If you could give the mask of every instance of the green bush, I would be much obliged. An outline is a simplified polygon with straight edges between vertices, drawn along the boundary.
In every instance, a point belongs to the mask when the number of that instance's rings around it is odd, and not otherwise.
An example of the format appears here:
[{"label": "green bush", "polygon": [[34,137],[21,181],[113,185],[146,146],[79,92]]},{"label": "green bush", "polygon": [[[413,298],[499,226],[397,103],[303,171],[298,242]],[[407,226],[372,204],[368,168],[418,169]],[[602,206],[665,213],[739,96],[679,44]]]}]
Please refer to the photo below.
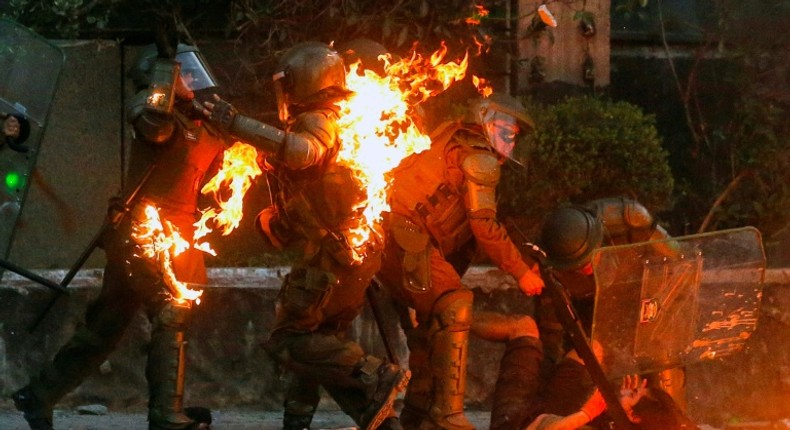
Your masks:
[{"label": "green bush", "polygon": [[636,198],[652,211],[665,210],[669,205],[674,181],[667,161],[668,155],[656,130],[654,116],[643,113],[637,106],[624,102],[614,102],[595,97],[586,96],[567,98],[551,107],[527,103],[536,125],[534,132],[529,134],[516,146],[516,158],[524,161],[524,167],[504,168],[499,192],[501,215],[537,221],[548,211],[566,202],[583,202],[595,198],[624,195]]}]

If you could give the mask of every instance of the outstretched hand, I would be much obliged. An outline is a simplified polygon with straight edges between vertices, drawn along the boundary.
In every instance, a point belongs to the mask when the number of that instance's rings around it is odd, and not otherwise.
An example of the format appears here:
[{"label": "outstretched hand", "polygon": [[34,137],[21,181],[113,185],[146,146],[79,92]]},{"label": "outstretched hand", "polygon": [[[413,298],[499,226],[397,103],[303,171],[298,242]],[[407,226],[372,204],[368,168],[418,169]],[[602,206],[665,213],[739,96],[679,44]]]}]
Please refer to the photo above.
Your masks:
[{"label": "outstretched hand", "polygon": [[633,374],[635,375],[628,375],[624,376],[621,386],[620,393],[621,391],[621,396],[629,395],[633,390],[634,392],[640,388],[645,388],[648,382],[647,379],[642,379],[639,375]]}]

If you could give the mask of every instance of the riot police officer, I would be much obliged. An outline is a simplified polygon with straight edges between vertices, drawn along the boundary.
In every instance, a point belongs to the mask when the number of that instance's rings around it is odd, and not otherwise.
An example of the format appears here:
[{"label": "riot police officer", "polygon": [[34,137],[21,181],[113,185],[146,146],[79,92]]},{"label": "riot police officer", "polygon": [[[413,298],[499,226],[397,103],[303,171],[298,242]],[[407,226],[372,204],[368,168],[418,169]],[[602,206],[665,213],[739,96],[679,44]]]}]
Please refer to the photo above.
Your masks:
[{"label": "riot police officer", "polygon": [[[574,412],[586,399],[594,387],[584,367],[571,365],[556,367],[567,350],[564,331],[556,316],[550,294],[542,294],[536,306],[536,322],[529,316],[511,316],[495,313],[476,315],[474,333],[486,340],[506,342],[506,350],[501,360],[498,380],[495,388],[490,429],[495,430],[515,429],[526,420],[528,409],[524,407],[525,394],[540,384],[537,373],[525,370],[546,356],[548,367],[564,374],[552,376],[552,385],[546,388],[547,401],[558,414]],[[576,205],[555,209],[547,215],[540,232],[539,243],[544,250],[558,280],[567,288],[582,324],[589,333],[592,323],[595,288],[590,259],[594,250],[602,246],[628,244],[663,239],[670,237],[643,205],[631,198],[599,198],[584,205]],[[684,373],[682,369],[671,369],[649,376],[651,383],[669,393],[678,405],[684,406]],[[667,244],[656,244],[657,251],[668,256],[675,255],[677,251]],[[570,385],[583,387],[569,390]]]},{"label": "riot police officer", "polygon": [[511,96],[496,95],[474,100],[466,118],[441,124],[433,134],[430,150],[407,157],[394,172],[390,201],[391,213],[386,217],[387,243],[379,280],[391,290],[393,297],[416,312],[416,321],[404,319],[410,353],[409,364],[414,376],[407,390],[401,421],[405,428],[440,429],[473,429],[463,412],[469,328],[472,322],[473,293],[462,285],[461,278],[476,250],[481,249],[500,267],[513,276],[526,295],[539,294],[544,285],[535,268],[526,263],[496,217],[496,188],[500,175],[500,165],[511,156],[519,132],[533,125],[522,104]]},{"label": "riot police officer", "polygon": [[[166,282],[157,263],[143,256],[131,236],[136,225],[144,221],[141,210],[144,204],[154,204],[159,210],[160,217],[172,223],[186,240],[191,240],[198,214],[197,207],[199,185],[206,174],[221,158],[226,143],[218,130],[202,121],[202,113],[192,102],[196,97],[217,92],[217,85],[201,54],[194,46],[178,45],[175,59],[162,58],[154,47],[144,50],[139,60],[129,73],[138,91],[127,107],[127,118],[134,130],[133,167],[141,172],[155,163],[153,170],[130,208],[116,208],[131,213],[114,229],[109,229],[102,241],[107,260],[100,294],[88,307],[84,323],[39,374],[32,377],[28,385],[13,394],[15,403],[33,430],[52,429],[52,407],[66,394],[75,388],[107,358],[138,311],[144,309],[152,325],[146,372],[149,388],[149,430],[197,428],[198,424],[185,414],[183,405],[185,340],[184,334],[189,318],[191,302],[174,300],[167,292]],[[207,283],[202,251],[191,248],[173,258],[173,270],[178,281],[199,284]],[[152,95],[164,86],[174,86],[172,104],[152,105]],[[175,76],[175,81],[157,82],[158,77]],[[174,72],[180,66],[180,75]]]},{"label": "riot police officer", "polygon": [[[408,371],[364,352],[360,345],[344,335],[363,307],[366,289],[380,266],[381,232],[365,223],[360,206],[366,197],[351,170],[337,161],[336,157],[343,142],[339,141],[336,122],[339,113],[336,102],[348,96],[345,81],[346,68],[339,54],[327,45],[319,42],[305,42],[290,49],[283,55],[273,76],[280,118],[286,125],[283,130],[239,114],[226,102],[219,99],[205,105],[210,118],[240,139],[255,145],[266,155],[276,191],[275,205],[262,211],[258,219],[260,230],[273,244],[282,246],[295,241],[303,242],[302,255],[285,279],[279,294],[275,325],[266,346],[271,355],[296,377],[324,387],[342,409],[363,429],[375,429],[390,415],[395,395],[404,389],[409,377]],[[298,393],[286,395],[285,429],[309,428],[316,398],[299,399]],[[360,229],[367,231],[371,239],[360,245],[353,243],[354,232]],[[315,396],[316,392],[312,389],[301,397]],[[304,381],[291,387],[304,386]]]}]

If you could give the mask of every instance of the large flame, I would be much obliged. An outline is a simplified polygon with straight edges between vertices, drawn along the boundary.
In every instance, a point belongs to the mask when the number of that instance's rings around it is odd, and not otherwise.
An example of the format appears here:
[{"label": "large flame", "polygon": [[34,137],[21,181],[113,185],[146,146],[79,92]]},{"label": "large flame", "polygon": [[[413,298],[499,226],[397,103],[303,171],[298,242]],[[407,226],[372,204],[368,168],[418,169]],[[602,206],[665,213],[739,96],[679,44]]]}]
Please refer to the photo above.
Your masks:
[{"label": "large flame", "polygon": [[444,44],[428,60],[416,53],[409,58],[393,63],[388,56],[381,56],[385,63],[385,76],[380,76],[367,69],[362,75],[357,72],[360,63],[352,64],[346,78],[347,88],[354,92],[350,98],[339,103],[341,114],[338,123],[340,130],[341,149],[338,155],[338,161],[352,168],[357,178],[366,191],[367,200],[361,203],[366,224],[369,228],[360,228],[352,235],[352,245],[356,247],[367,241],[375,223],[380,221],[382,212],[389,210],[387,200],[388,182],[387,173],[394,169],[405,157],[429,149],[431,142],[429,137],[419,130],[412,116],[416,105],[445,90],[454,82],[464,78],[467,66],[467,56],[459,63],[453,62],[441,63],[448,50]]},{"label": "large flame", "polygon": [[174,258],[190,248],[190,243],[183,238],[177,228],[169,221],[161,219],[157,208],[151,204],[146,203],[143,209],[145,218],[133,224],[132,237],[144,257],[155,261],[166,285],[169,289],[173,299],[180,303],[197,300],[202,294],[202,290],[192,290],[187,285],[176,278],[172,268],[172,262]]},{"label": "large flame", "polygon": [[199,300],[203,290],[191,290],[186,283],[178,280],[173,270],[172,262],[175,257],[191,247],[215,255],[216,254],[207,242],[197,242],[215,229],[222,229],[222,234],[226,235],[233,231],[239,224],[243,214],[242,206],[244,195],[251,185],[253,179],[262,173],[257,161],[257,152],[253,146],[237,142],[224,152],[222,166],[216,175],[204,185],[201,191],[204,195],[213,194],[214,200],[218,207],[209,208],[202,211],[201,219],[194,224],[196,228],[192,243],[183,238],[177,228],[167,220],[161,218],[158,209],[151,204],[146,203],[143,209],[144,219],[138,219],[133,228],[132,237],[144,257],[155,261],[174,300],[180,303]]},{"label": "large flame", "polygon": [[223,157],[223,165],[217,174],[202,187],[201,193],[205,195],[212,194],[217,207],[213,207],[202,211],[200,220],[195,223],[196,230],[194,240],[194,247],[210,254],[217,255],[208,242],[197,242],[215,229],[222,229],[222,235],[228,235],[238,226],[243,214],[243,199],[254,178],[263,173],[257,162],[257,152],[255,148],[247,144],[237,142],[225,151]]}]

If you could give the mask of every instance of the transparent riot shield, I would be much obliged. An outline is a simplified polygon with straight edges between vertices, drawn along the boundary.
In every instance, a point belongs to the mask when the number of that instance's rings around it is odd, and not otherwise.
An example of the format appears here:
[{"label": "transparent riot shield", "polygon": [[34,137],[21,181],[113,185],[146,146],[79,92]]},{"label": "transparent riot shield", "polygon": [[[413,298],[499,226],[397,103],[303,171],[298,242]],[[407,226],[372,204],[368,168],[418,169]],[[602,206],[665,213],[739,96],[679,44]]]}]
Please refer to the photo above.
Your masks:
[{"label": "transparent riot shield", "polygon": [[5,132],[0,133],[0,211],[0,258],[7,259],[17,222],[30,184],[30,180],[47,122],[53,98],[65,60],[63,52],[57,47],[30,30],[10,19],[0,19],[0,118],[15,117],[20,124],[20,134],[12,141],[7,140]]},{"label": "transparent riot shield", "polygon": [[593,267],[596,284],[596,295],[591,341],[601,344],[603,351],[602,367],[610,378],[628,374],[652,372],[724,356],[739,351],[756,328],[766,263],[759,230],[748,227],[644,243],[600,248],[593,254]]}]

